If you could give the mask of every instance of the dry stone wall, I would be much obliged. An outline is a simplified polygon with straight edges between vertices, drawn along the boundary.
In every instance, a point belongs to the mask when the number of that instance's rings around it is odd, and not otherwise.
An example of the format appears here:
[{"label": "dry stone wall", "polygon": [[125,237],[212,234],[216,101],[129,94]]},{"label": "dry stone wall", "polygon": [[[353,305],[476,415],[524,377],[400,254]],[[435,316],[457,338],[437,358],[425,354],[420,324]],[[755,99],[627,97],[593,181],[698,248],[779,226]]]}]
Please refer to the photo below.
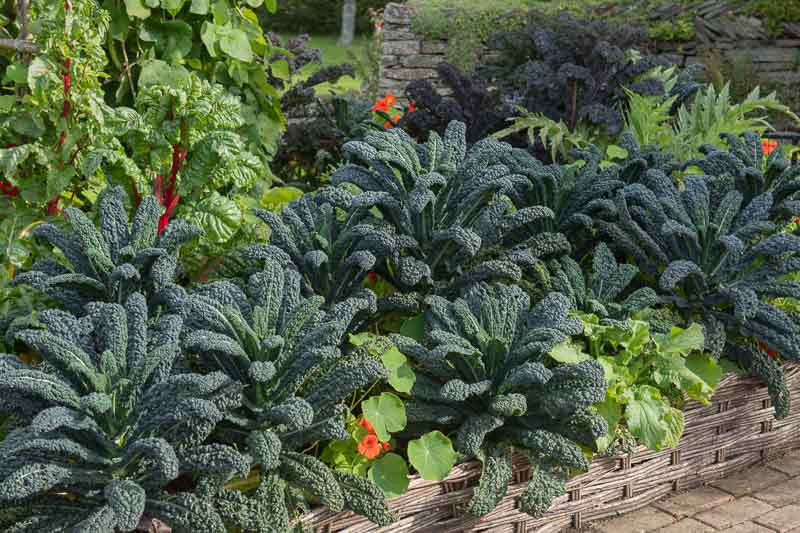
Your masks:
[{"label": "dry stone wall", "polygon": [[[412,32],[412,11],[406,4],[390,3],[385,7],[382,59],[382,70],[380,86],[382,93],[393,92],[401,98],[407,84],[414,80],[429,80],[443,92],[435,69],[438,64],[444,61],[448,43],[446,38],[430,39]],[[711,54],[732,61],[744,59],[752,62],[755,73],[762,79],[781,84],[800,84],[800,27],[797,34],[785,39],[728,40],[724,39],[677,45],[671,44],[657,44],[657,52],[669,58],[673,63],[683,66],[704,61]],[[741,24],[754,24],[751,18]]]}]

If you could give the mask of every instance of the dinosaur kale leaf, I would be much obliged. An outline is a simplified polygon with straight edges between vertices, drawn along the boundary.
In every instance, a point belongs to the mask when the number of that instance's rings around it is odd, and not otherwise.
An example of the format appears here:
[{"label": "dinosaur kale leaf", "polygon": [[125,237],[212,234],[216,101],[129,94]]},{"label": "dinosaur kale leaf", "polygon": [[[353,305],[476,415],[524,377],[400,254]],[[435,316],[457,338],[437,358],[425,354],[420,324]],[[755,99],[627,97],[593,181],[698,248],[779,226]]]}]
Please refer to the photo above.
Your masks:
[{"label": "dinosaur kale leaf", "polygon": [[792,165],[781,150],[775,150],[769,155],[765,165],[760,134],[752,132],[746,132],[740,137],[730,134],[722,135],[729,148],[725,149],[714,146],[704,146],[699,148],[703,155],[686,162],[682,168],[698,167],[712,180],[727,180],[735,183],[736,189],[743,194],[743,202],[747,204],[760,195],[770,191],[773,201],[770,213],[773,220],[787,222],[793,219],[800,211],[800,166]]},{"label": "dinosaur kale leaf", "polygon": [[28,285],[52,298],[74,314],[83,314],[86,304],[93,302],[125,302],[130,295],[140,292],[151,298],[174,287],[178,266],[177,254],[181,245],[201,234],[201,230],[180,220],[174,220],[159,236],[158,227],[162,209],[154,197],[144,198],[136,211],[133,221],[129,221],[125,205],[127,198],[121,187],[107,189],[99,203],[99,225],[95,225],[84,212],[73,208],[66,209],[69,231],[54,224],[45,224],[34,228],[34,236],[48,242],[66,258],[66,265],[50,260],[37,262],[30,271],[22,273],[14,279],[14,283]]},{"label": "dinosaur kale leaf", "polygon": [[386,524],[392,519],[385,505],[381,491],[368,480],[343,479],[315,457],[301,452],[316,441],[350,438],[344,426],[346,407],[340,402],[354,391],[389,375],[381,363],[369,356],[347,356],[339,349],[343,338],[360,315],[371,315],[375,310],[375,296],[365,289],[324,311],[321,296],[304,297],[301,292],[301,277],[294,269],[285,269],[279,261],[266,258],[263,270],[250,277],[244,289],[227,281],[215,282],[198,288],[187,297],[185,308],[186,324],[183,346],[198,367],[205,371],[221,372],[245,386],[243,403],[220,427],[217,438],[247,449],[260,469],[260,483],[245,496],[210,483],[207,489],[225,519],[243,530],[265,523],[279,531],[287,530],[296,509],[286,503],[293,491],[299,489],[309,492],[333,512],[348,508],[364,514],[379,524]]},{"label": "dinosaur kale leaf", "polygon": [[[732,180],[709,180],[702,176],[687,176],[681,191],[671,178],[659,171],[649,171],[641,182],[629,185],[619,192],[617,200],[618,218],[615,222],[595,221],[612,248],[633,258],[644,274],[657,278],[657,289],[664,301],[673,305],[687,324],[693,320],[705,324],[706,348],[716,355],[722,354],[726,344],[743,346],[740,359],[749,352],[743,347],[751,345],[754,338],[767,348],[790,360],[800,359],[800,331],[794,318],[770,303],[774,298],[800,296],[800,283],[786,279],[786,275],[800,269],[800,236],[780,232],[771,220],[775,201],[772,191],[768,190],[745,201],[746,196]],[[786,388],[780,380],[770,379],[770,383],[777,416],[786,416],[788,408]]]},{"label": "dinosaur kale leaf", "polygon": [[348,143],[344,148],[358,163],[346,165],[330,178],[335,185],[351,184],[361,190],[352,201],[351,216],[360,222],[369,223],[382,230],[397,243],[387,260],[376,264],[375,270],[402,293],[413,292],[447,294],[478,281],[520,280],[524,268],[535,265],[540,259],[569,251],[569,245],[563,235],[537,231],[542,222],[553,217],[552,210],[535,205],[515,210],[505,195],[526,180],[509,169],[512,146],[492,139],[484,139],[467,149],[464,124],[452,121],[441,139],[434,131],[425,145],[418,144],[400,129],[368,135],[364,141]]},{"label": "dinosaur kale leaf", "polygon": [[605,244],[601,243],[594,250],[591,272],[585,275],[580,265],[568,256],[553,261],[549,264],[553,290],[563,293],[569,298],[574,308],[582,312],[596,315],[602,318],[616,320],[625,320],[635,313],[660,302],[655,290],[645,286],[630,292],[623,298],[624,294],[639,272],[638,268],[631,264],[618,264],[614,256]]},{"label": "dinosaur kale leaf", "polygon": [[16,339],[44,359],[38,367],[25,366],[13,355],[0,356],[0,411],[16,413],[25,421],[0,443],[0,524],[4,531],[87,531],[107,533],[135,530],[144,514],[160,519],[179,532],[205,531],[224,533],[224,523],[208,502],[191,492],[168,493],[164,488],[180,476],[202,474],[225,480],[249,472],[250,459],[224,444],[203,444],[227,411],[241,404],[241,386],[221,372],[206,375],[174,374],[170,371],[180,354],[181,317],[170,314],[149,317],[144,295],[133,292],[122,305],[115,303],[91,303],[82,319],[58,310],[43,310],[39,315],[40,328],[16,330]]},{"label": "dinosaur kale leaf", "polygon": [[550,294],[531,309],[529,296],[517,286],[479,283],[467,290],[462,298],[450,301],[438,296],[428,297],[425,318],[425,340],[424,345],[404,336],[394,336],[393,340],[400,350],[419,365],[412,401],[407,406],[409,424],[421,427],[430,424],[456,430],[455,449],[464,455],[478,458],[483,464],[483,475],[467,510],[478,517],[487,514],[502,500],[511,479],[511,447],[525,453],[541,477],[525,490],[531,494],[522,500],[523,510],[539,517],[562,492],[568,470],[585,470],[589,464],[581,446],[594,447],[596,439],[605,434],[607,426],[603,419],[588,410],[589,405],[605,399],[606,383],[602,367],[594,360],[568,365],[553,366],[547,354],[557,344],[582,331],[582,321],[569,316],[569,300],[559,292]]},{"label": "dinosaur kale leaf", "polygon": [[326,187],[311,194],[307,194],[283,208],[280,215],[267,211],[259,210],[255,213],[271,228],[271,245],[256,245],[245,250],[244,255],[259,262],[265,259],[284,261],[287,265],[295,265],[300,274],[304,294],[315,294],[323,296],[327,305],[334,305],[343,301],[360,290],[369,272],[376,268],[377,263],[392,254],[400,245],[396,237],[370,224],[360,223],[348,214],[354,195],[343,188]]}]

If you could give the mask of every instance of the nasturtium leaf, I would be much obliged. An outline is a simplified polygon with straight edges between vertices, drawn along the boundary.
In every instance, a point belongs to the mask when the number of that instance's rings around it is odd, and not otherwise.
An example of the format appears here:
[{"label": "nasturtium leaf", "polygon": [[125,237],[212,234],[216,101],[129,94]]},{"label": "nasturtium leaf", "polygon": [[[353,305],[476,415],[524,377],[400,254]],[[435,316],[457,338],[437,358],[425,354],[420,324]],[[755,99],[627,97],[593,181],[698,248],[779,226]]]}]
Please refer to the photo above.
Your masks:
[{"label": "nasturtium leaf", "polygon": [[408,468],[404,459],[398,455],[393,453],[389,453],[376,460],[368,472],[368,477],[381,488],[388,499],[394,498],[403,495],[406,491],[409,485],[408,472]]},{"label": "nasturtium leaf", "polygon": [[277,0],[265,0],[265,5],[267,9],[269,12],[274,14],[277,10]]},{"label": "nasturtium leaf", "polygon": [[576,363],[590,359],[590,356],[582,351],[580,347],[569,341],[564,341],[553,347],[549,354],[551,358],[558,362],[565,363]]},{"label": "nasturtium leaf", "polygon": [[416,381],[416,376],[407,359],[394,345],[381,356],[381,360],[384,365],[389,371],[388,383],[397,391],[409,394]]},{"label": "nasturtium leaf", "polygon": [[372,333],[368,332],[364,332],[356,334],[349,334],[348,341],[354,346],[358,347],[370,344],[376,339],[376,335]]},{"label": "nasturtium leaf", "polygon": [[212,243],[225,243],[235,235],[242,223],[243,215],[238,205],[232,200],[221,195],[215,191],[208,196],[193,205],[186,218],[192,221],[204,230],[206,238]]},{"label": "nasturtium leaf", "polygon": [[210,0],[192,0],[190,7],[190,13],[201,15],[208,15]]},{"label": "nasturtium leaf", "polygon": [[405,406],[400,398],[391,393],[384,392],[380,395],[369,398],[362,403],[362,408],[364,416],[372,425],[379,440],[383,442],[389,441],[391,437],[391,433],[400,431],[405,428],[407,421]]},{"label": "nasturtium leaf", "polygon": [[222,51],[229,56],[249,64],[253,59],[253,54],[247,34],[243,31],[238,29],[232,29],[219,38],[219,44]]},{"label": "nasturtium leaf", "polygon": [[245,0],[246,3],[250,6],[254,8],[260,7],[264,2],[264,0]]},{"label": "nasturtium leaf", "polygon": [[400,329],[400,334],[420,342],[424,341],[424,316],[421,314],[405,320]]},{"label": "nasturtium leaf", "polygon": [[612,144],[607,147],[606,153],[609,159],[626,159],[629,155],[627,150],[617,145]]},{"label": "nasturtium leaf", "polygon": [[263,208],[274,212],[278,212],[285,206],[291,202],[298,199],[303,195],[303,191],[295,187],[288,186],[286,187],[272,187],[263,192],[259,206]]},{"label": "nasturtium leaf", "polygon": [[148,18],[151,14],[151,10],[143,5],[142,0],[125,0],[126,11],[129,16],[144,19]]},{"label": "nasturtium leaf", "polygon": [[410,463],[419,473],[423,479],[431,481],[440,481],[446,479],[457,459],[457,455],[452,445],[451,440],[439,431],[431,431],[420,438],[408,442],[408,455]]},{"label": "nasturtium leaf", "polygon": [[703,349],[705,341],[704,337],[703,328],[700,324],[694,323],[688,328],[684,329],[674,326],[669,334],[658,334],[653,336],[654,341],[658,347],[660,352],[667,354],[676,354],[687,355],[693,351]]}]

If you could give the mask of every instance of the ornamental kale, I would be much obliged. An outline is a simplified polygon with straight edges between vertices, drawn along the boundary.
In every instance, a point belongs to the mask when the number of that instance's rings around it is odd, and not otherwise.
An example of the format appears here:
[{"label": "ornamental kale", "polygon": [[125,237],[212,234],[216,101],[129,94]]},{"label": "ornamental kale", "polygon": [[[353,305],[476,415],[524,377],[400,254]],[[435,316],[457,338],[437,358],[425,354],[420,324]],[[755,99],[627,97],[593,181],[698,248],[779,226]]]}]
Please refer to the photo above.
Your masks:
[{"label": "ornamental kale", "polygon": [[456,67],[447,63],[440,63],[436,69],[443,84],[453,92],[448,96],[441,96],[428,80],[411,81],[406,89],[406,97],[415,103],[416,110],[405,114],[396,125],[422,142],[433,130],[443,136],[448,125],[454,120],[465,123],[467,127],[467,140],[470,145],[501,129],[507,119],[514,115],[514,107],[503,102],[500,91],[490,89],[488,84],[459,71]]},{"label": "ornamental kale", "polygon": [[351,438],[344,427],[346,407],[340,402],[354,391],[389,375],[381,363],[369,356],[347,356],[339,349],[343,338],[359,315],[375,312],[375,296],[365,290],[333,306],[328,313],[322,310],[323,299],[319,296],[302,297],[300,274],[275,260],[266,259],[263,271],[250,276],[245,290],[225,280],[198,287],[185,301],[186,330],[182,344],[196,366],[204,370],[219,371],[245,385],[243,403],[225,422],[217,437],[246,448],[260,469],[260,481],[256,480],[251,498],[211,483],[207,488],[225,520],[244,530],[286,531],[296,510],[290,500],[297,489],[308,491],[333,512],[347,508],[364,515],[382,526],[391,521],[381,490],[370,482],[344,473],[336,473],[313,456],[301,453],[308,446],[319,441]]},{"label": "ornamental kale", "polygon": [[153,303],[158,295],[169,292],[174,285],[178,271],[178,251],[181,245],[202,234],[201,230],[181,220],[174,220],[159,236],[158,229],[162,210],[154,196],[144,198],[136,211],[133,221],[129,222],[125,204],[127,197],[120,186],[106,190],[98,204],[99,216],[99,228],[94,224],[84,212],[70,207],[65,211],[71,231],[67,231],[54,224],[44,224],[33,229],[35,236],[48,242],[63,254],[70,266],[49,260],[36,263],[30,271],[18,275],[13,282],[17,284],[26,284],[54,299],[74,314],[81,315],[89,302],[125,302],[131,294],[140,292],[151,298],[149,303]]},{"label": "ornamental kale", "polygon": [[[743,346],[737,353],[746,354],[753,338],[767,348],[790,360],[800,359],[800,332],[796,320],[770,302],[774,298],[800,296],[800,283],[784,279],[786,275],[800,269],[800,236],[778,232],[778,227],[770,220],[775,204],[773,193],[768,190],[745,202],[745,195],[732,180],[714,179],[690,175],[685,177],[682,191],[671,178],[659,171],[649,171],[641,182],[628,185],[617,195],[618,217],[614,222],[595,220],[595,224],[607,239],[612,248],[633,258],[644,274],[658,277],[657,289],[665,302],[674,306],[686,324],[695,321],[705,324],[706,347],[717,356],[722,354],[726,344]],[[760,374],[770,385],[777,416],[782,417],[788,413],[788,393],[780,380],[764,374]],[[757,373],[767,367],[745,359],[744,366]]]},{"label": "ornamental kale", "polygon": [[570,299],[572,306],[582,312],[594,314],[603,319],[622,320],[629,318],[635,313],[660,302],[655,291],[649,287],[642,287],[634,291],[628,291],[627,298],[621,297],[639,272],[638,268],[631,264],[618,264],[614,256],[605,244],[601,243],[594,250],[591,273],[585,275],[579,264],[568,256],[550,262],[552,289],[566,295]]},{"label": "ornamental kale", "polygon": [[443,139],[433,131],[426,145],[418,145],[401,129],[368,135],[364,141],[348,143],[344,149],[363,164],[348,164],[331,177],[335,185],[352,184],[361,189],[352,202],[351,215],[355,220],[372,224],[398,243],[385,262],[376,264],[375,271],[406,295],[412,291],[446,293],[482,280],[520,280],[523,268],[537,265],[541,259],[569,251],[569,244],[563,235],[538,230],[539,225],[554,216],[547,207],[529,206],[514,210],[503,194],[524,185],[524,177],[511,171],[513,152],[511,145],[487,138],[467,149],[464,124],[452,121]]},{"label": "ornamental kale", "polygon": [[190,492],[167,493],[165,486],[184,474],[213,476],[223,481],[249,471],[249,458],[222,444],[203,444],[227,411],[241,405],[241,386],[219,371],[205,376],[170,372],[180,353],[181,317],[170,314],[149,317],[144,295],[134,292],[122,303],[91,303],[82,319],[58,310],[45,310],[38,314],[39,327],[15,331],[15,339],[45,360],[39,367],[29,367],[12,355],[0,355],[0,410],[15,413],[25,421],[0,444],[0,502],[0,526],[5,531],[89,531],[103,533],[134,530],[144,515],[161,519],[177,532],[225,532],[224,524],[208,502]]},{"label": "ornamental kale", "polygon": [[644,43],[646,36],[641,29],[612,26],[605,22],[579,20],[564,12],[552,18],[533,11],[527,26],[518,30],[496,34],[490,41],[490,47],[499,54],[499,61],[487,64],[478,72],[483,78],[498,85],[514,104],[520,105],[532,113],[540,113],[557,122],[563,121],[573,132],[580,121],[603,128],[604,133],[615,136],[622,130],[624,119],[617,105],[625,99],[624,88],[646,94],[664,94],[663,84],[655,78],[640,79],[649,71],[665,62],[652,56],[639,57],[626,51]]},{"label": "ornamental kale", "polygon": [[607,432],[605,420],[588,410],[589,406],[606,398],[606,384],[602,367],[594,360],[554,366],[547,354],[555,345],[582,331],[582,321],[569,316],[570,306],[567,297],[557,293],[549,294],[531,310],[529,296],[517,286],[479,283],[467,290],[463,297],[451,302],[438,296],[429,297],[426,304],[424,345],[398,334],[392,339],[399,349],[420,366],[407,410],[409,423],[451,428],[457,430],[456,451],[483,462],[483,475],[467,510],[478,517],[493,510],[503,497],[512,478],[511,459],[512,447],[528,456],[534,468],[534,478],[522,494],[521,509],[535,516],[543,515],[554,498],[564,493],[564,484],[570,470],[584,470],[589,466],[581,445],[594,448],[596,440]]}]

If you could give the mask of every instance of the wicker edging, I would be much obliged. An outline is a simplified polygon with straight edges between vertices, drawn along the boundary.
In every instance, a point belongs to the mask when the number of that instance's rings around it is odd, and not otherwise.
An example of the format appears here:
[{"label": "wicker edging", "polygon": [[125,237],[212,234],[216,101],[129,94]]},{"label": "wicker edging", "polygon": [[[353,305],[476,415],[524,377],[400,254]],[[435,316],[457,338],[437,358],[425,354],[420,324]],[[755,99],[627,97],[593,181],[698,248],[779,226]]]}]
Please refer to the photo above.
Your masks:
[{"label": "wicker edging", "polygon": [[[588,471],[569,480],[567,494],[557,499],[544,518],[534,519],[516,509],[516,500],[530,476],[530,468],[521,457],[515,458],[515,477],[504,500],[493,512],[479,520],[462,513],[463,506],[469,499],[480,472],[480,465],[474,462],[458,465],[444,482],[429,482],[413,476],[407,494],[390,502],[390,508],[399,514],[399,521],[386,528],[378,528],[364,518],[348,513],[333,513],[325,509],[318,509],[303,516],[300,522],[313,531],[359,533],[376,531],[398,533],[424,532],[451,533],[470,531],[553,533],[569,526],[579,527],[590,521],[621,514],[646,506],[670,493],[701,485],[763,460],[769,456],[800,445],[800,408],[795,408],[787,419],[775,420],[766,388],[754,378],[731,375],[724,377],[709,407],[690,401],[684,409],[686,428],[678,448],[654,452],[640,446],[631,456],[594,459]],[[800,364],[788,364],[783,367],[794,407],[800,405]]]}]

